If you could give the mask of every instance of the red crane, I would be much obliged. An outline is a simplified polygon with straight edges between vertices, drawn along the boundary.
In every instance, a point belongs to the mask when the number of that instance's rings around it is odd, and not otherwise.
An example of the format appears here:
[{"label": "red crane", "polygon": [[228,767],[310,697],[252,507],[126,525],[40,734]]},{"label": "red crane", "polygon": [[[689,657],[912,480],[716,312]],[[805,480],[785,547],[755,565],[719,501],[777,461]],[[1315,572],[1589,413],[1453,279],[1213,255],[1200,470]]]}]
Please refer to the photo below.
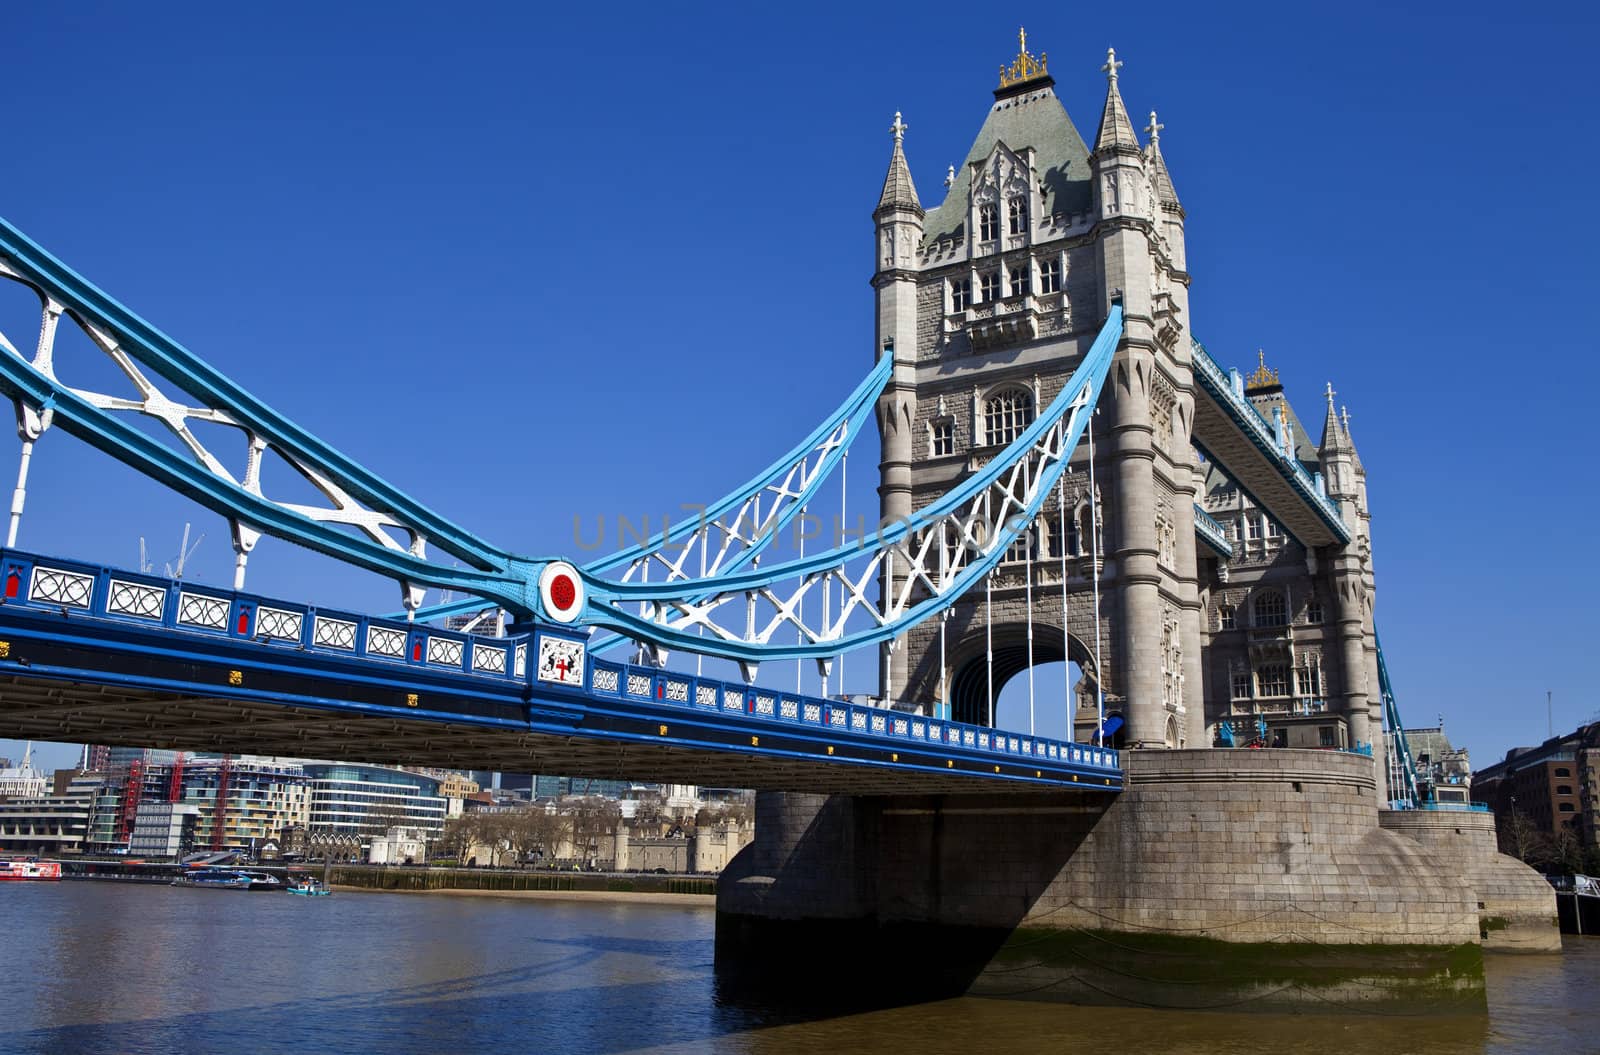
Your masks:
[{"label": "red crane", "polygon": [[143,778],[143,761],[135,760],[129,764],[118,820],[117,841],[126,845],[130,842],[142,790]]},{"label": "red crane", "polygon": [[185,766],[185,753],[178,750],[172,763],[168,795],[168,801],[172,803],[179,803],[183,796],[183,778]]},{"label": "red crane", "polygon": [[227,798],[231,774],[229,756],[225,754],[221,757],[213,814],[212,851],[224,850],[224,841],[227,812]]}]

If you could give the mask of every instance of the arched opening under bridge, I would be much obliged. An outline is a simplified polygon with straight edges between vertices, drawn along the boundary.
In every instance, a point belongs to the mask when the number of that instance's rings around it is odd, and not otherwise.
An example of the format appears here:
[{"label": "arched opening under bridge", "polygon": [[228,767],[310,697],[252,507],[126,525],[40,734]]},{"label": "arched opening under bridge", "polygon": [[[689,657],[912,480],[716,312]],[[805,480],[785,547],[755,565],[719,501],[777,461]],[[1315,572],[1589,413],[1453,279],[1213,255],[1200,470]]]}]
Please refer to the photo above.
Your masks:
[{"label": "arched opening under bridge", "polygon": [[[1035,622],[1033,646],[1034,690],[1034,729],[1039,735],[1063,739],[1072,738],[1073,721],[1082,698],[1094,699],[1094,679],[1084,675],[1095,670],[1090,646],[1073,636],[1064,650],[1061,628]],[[1028,648],[1026,623],[993,625],[993,685],[996,727],[1017,731],[1028,730]],[[961,642],[950,658],[950,698],[953,720],[980,725],[990,725],[990,674],[982,631]]]}]

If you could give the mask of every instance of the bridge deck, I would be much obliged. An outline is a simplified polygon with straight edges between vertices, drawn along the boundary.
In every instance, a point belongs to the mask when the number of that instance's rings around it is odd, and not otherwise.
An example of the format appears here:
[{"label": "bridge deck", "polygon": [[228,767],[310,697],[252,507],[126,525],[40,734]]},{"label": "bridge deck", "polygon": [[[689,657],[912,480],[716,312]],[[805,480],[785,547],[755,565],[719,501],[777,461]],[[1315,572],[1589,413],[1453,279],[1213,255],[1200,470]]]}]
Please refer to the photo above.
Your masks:
[{"label": "bridge deck", "polygon": [[1199,344],[1193,345],[1193,367],[1195,404],[1192,436],[1195,446],[1223,467],[1225,472],[1298,541],[1308,547],[1345,543],[1352,537],[1335,504],[1323,495],[1303,467],[1279,451],[1271,427],[1235,387],[1233,381]]},{"label": "bridge deck", "polygon": [[860,794],[1122,789],[1116,752],[660,670],[612,663],[586,656],[583,636],[541,626],[510,638],[480,638],[100,568],[11,550],[0,555],[0,736],[587,776],[599,778]]}]

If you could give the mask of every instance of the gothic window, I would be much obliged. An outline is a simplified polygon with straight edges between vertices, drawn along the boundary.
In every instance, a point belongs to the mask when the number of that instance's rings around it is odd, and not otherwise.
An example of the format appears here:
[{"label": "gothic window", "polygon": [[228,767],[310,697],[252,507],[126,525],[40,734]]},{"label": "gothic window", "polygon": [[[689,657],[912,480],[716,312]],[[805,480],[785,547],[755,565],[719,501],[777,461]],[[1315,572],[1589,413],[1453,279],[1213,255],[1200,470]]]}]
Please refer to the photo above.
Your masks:
[{"label": "gothic window", "polygon": [[1320,667],[1312,663],[1308,662],[1297,668],[1296,675],[1298,696],[1306,698],[1320,699],[1322,695],[1321,673]]},{"label": "gothic window", "polygon": [[980,240],[985,241],[992,241],[998,237],[998,216],[996,207],[992,203],[980,205],[979,214]]},{"label": "gothic window", "polygon": [[961,279],[959,280],[951,280],[950,285],[951,308],[953,312],[964,312],[971,306],[972,300],[971,279]]},{"label": "gothic window", "polygon": [[1235,699],[1248,699],[1252,696],[1251,674],[1247,671],[1235,671],[1231,678],[1231,697]]},{"label": "gothic window", "polygon": [[1243,516],[1249,540],[1253,541],[1260,539],[1261,526],[1261,522],[1258,518],[1247,513]]},{"label": "gothic window", "polygon": [[981,299],[985,304],[1000,299],[1000,277],[998,271],[989,271],[980,276]]},{"label": "gothic window", "polygon": [[1071,556],[1077,556],[1083,553],[1081,532],[1074,516],[1064,511],[1061,517],[1064,530],[1064,554]]},{"label": "gothic window", "polygon": [[1269,590],[1258,594],[1253,601],[1254,616],[1253,625],[1257,627],[1280,627],[1287,624],[1284,596],[1281,592]]},{"label": "gothic window", "polygon": [[1234,606],[1225,604],[1218,607],[1219,625],[1220,630],[1231,630],[1236,629],[1236,610]]},{"label": "gothic window", "polygon": [[933,422],[931,426],[931,440],[932,456],[937,457],[952,455],[955,451],[954,423],[952,419],[944,418]]},{"label": "gothic window", "polygon": [[1279,528],[1275,521],[1263,515],[1262,519],[1264,532],[1265,537],[1270,540],[1275,540],[1281,538],[1281,533]]},{"label": "gothic window", "polygon": [[1045,294],[1056,293],[1061,290],[1061,268],[1059,259],[1049,259],[1039,261],[1040,281],[1040,291]]},{"label": "gothic window", "polygon": [[1032,527],[1029,526],[1009,545],[1002,558],[1002,563],[1021,563],[1030,559],[1032,544]]},{"label": "gothic window", "polygon": [[1289,695],[1288,670],[1284,664],[1267,664],[1257,668],[1258,696],[1265,697],[1284,697]]},{"label": "gothic window", "polygon": [[997,446],[1011,443],[1033,421],[1034,407],[1031,393],[1021,388],[1008,388],[994,394],[987,399],[984,406],[984,436],[986,445]]},{"label": "gothic window", "polygon": [[1324,620],[1324,613],[1322,603],[1318,600],[1314,598],[1308,601],[1306,608],[1306,621],[1311,624],[1321,624]]},{"label": "gothic window", "polygon": [[1025,233],[1027,222],[1027,208],[1025,200],[1019,196],[1013,196],[1008,201],[1008,230],[1010,235],[1020,235]]},{"label": "gothic window", "polygon": [[1226,525],[1227,535],[1231,542],[1239,542],[1241,539],[1241,528],[1239,519],[1235,518],[1229,520]]},{"label": "gothic window", "polygon": [[1030,283],[1029,268],[1027,264],[1014,266],[1009,269],[1009,295],[1014,296],[1027,295],[1030,291]]}]

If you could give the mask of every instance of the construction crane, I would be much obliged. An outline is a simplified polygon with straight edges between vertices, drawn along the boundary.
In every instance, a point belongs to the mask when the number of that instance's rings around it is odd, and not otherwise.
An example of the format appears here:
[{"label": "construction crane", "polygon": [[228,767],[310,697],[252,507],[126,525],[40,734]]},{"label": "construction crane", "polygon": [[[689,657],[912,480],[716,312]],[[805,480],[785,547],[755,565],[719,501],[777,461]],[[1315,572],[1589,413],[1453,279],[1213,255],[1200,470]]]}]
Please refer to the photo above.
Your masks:
[{"label": "construction crane", "polygon": [[224,850],[224,840],[227,815],[227,798],[231,774],[230,759],[227,754],[222,754],[219,767],[216,794],[213,811],[213,825],[211,847],[213,851]]},{"label": "construction crane", "polygon": [[122,801],[118,817],[117,842],[125,844],[130,843],[142,790],[143,778],[143,762],[137,759],[129,763]]},{"label": "construction crane", "polygon": [[[170,579],[182,579],[186,565],[205,537],[203,533],[191,545],[189,539],[192,525],[186,521],[178,554],[174,562],[170,561],[164,564],[166,577]],[[140,555],[139,568],[144,573],[152,575],[155,571],[154,563],[148,558],[145,538],[140,535],[139,542]]]},{"label": "construction crane", "polygon": [[177,751],[172,764],[168,792],[168,802],[177,803],[181,801],[183,794],[183,782],[186,754],[182,751]]}]

